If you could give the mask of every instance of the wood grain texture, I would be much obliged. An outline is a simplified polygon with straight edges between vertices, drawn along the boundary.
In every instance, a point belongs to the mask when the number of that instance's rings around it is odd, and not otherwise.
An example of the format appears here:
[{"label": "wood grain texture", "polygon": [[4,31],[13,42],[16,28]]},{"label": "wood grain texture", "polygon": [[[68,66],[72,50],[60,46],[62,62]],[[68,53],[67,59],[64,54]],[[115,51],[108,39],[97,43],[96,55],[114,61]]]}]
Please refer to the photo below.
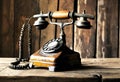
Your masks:
[{"label": "wood grain texture", "polygon": [[[46,29],[41,30],[41,42],[40,43],[41,47],[47,42],[52,39],[54,39],[55,33],[55,25],[53,25],[49,24]],[[40,10],[44,12],[45,13],[47,13],[51,11],[52,12],[56,11],[58,6],[58,0],[53,0],[55,1],[49,0],[41,0],[39,1],[40,5]],[[49,22],[48,18],[47,21]]]},{"label": "wood grain texture", "polygon": [[[0,54],[2,54],[1,50],[2,51],[1,45],[2,47],[2,41],[0,39]],[[3,11],[2,8],[3,5],[1,4],[3,4],[2,1],[2,0],[0,2],[0,10]],[[0,21],[0,27],[3,27],[2,26],[2,18]],[[0,12],[0,16],[2,16],[2,12]],[[0,37],[2,37],[2,35],[0,31]],[[0,30],[3,29],[1,28],[0,28]]]},{"label": "wood grain texture", "polygon": [[50,72],[46,69],[37,69],[21,70],[16,70],[10,69],[8,66],[10,61],[11,62],[15,60],[14,58],[0,58],[0,66],[4,66],[2,67],[0,67],[0,81],[3,82],[27,82],[25,81],[33,82],[39,82],[37,81],[44,82],[62,82],[60,81],[65,82],[116,82],[114,81],[119,82],[120,80],[120,61],[119,63],[120,59],[118,58],[108,58],[102,59],[104,58],[92,59],[82,59],[81,62],[82,60],[82,65],[80,69],[74,70],[65,71],[57,72]]},{"label": "wood grain texture", "polygon": [[[73,25],[67,26],[65,28],[66,37],[67,43],[66,43],[68,47],[77,51],[80,53],[82,58],[90,58],[95,57],[99,58],[114,57],[120,57],[120,28],[119,30],[120,24],[119,26],[120,20],[120,1],[118,0],[69,0],[20,0],[8,0],[10,1],[5,0],[1,0],[0,3],[0,11],[1,9],[0,16],[1,16],[0,23],[0,56],[3,57],[18,57],[18,44],[21,26],[25,22],[25,18],[28,17],[32,16],[33,14],[37,14],[41,11],[43,11],[43,13],[48,13],[46,12],[51,11],[53,12],[57,10],[63,10],[76,11],[76,8],[78,8],[78,13],[82,13],[85,8],[86,12],[95,16],[95,20],[88,20],[92,23],[92,28],[87,30],[85,29],[80,29],[75,27],[75,30]],[[43,30],[39,30],[34,27],[32,27],[32,53],[33,53],[41,47],[45,43],[49,40],[54,38],[55,37],[59,37],[59,33],[60,31],[58,27],[54,25],[49,24],[47,28]],[[24,38],[24,55],[27,55],[27,35],[25,35]],[[37,19],[33,19],[30,24],[34,24],[32,23]],[[64,20],[65,22],[69,22],[71,20]],[[27,31],[25,31],[25,34],[27,34]]]},{"label": "wood grain texture", "polygon": [[[59,10],[66,10],[71,12],[74,11],[74,1],[76,0],[59,0]],[[66,35],[66,45],[70,48],[72,49],[72,43],[73,45],[72,41],[73,37],[72,36],[73,31],[72,28],[73,30],[73,25],[68,25],[70,26],[65,26],[64,29],[64,31]],[[57,32],[58,32],[57,36],[60,36],[58,34],[60,33],[60,29],[58,28],[57,27]],[[69,22],[72,20],[66,20],[68,19],[64,20],[61,21],[65,22]],[[58,19],[58,21],[59,21],[59,20]]]},{"label": "wood grain texture", "polygon": [[1,49],[0,47],[0,53],[3,55],[0,55],[1,56],[7,57],[8,56],[13,56],[14,52],[14,37],[13,39],[14,35],[14,0],[8,0],[10,1],[4,0],[2,1],[1,2],[2,5],[1,10],[2,8],[1,15],[2,15],[0,21],[1,19],[0,31],[0,35],[1,39],[0,37],[1,42],[0,40],[0,45]]},{"label": "wood grain texture", "polygon": [[118,23],[119,21],[118,25],[119,25],[118,27],[119,31],[118,29],[119,33],[118,37],[119,39],[119,43],[118,41],[119,44],[119,48],[118,46],[119,49],[118,54],[119,52],[118,57],[120,58],[120,15],[119,17],[120,13],[120,4],[119,6],[120,2],[119,0],[118,1],[118,17],[119,15]]},{"label": "wood grain texture", "polygon": [[[95,56],[95,45],[96,47],[95,43],[96,39],[95,40],[96,34],[96,21],[95,23],[96,19],[92,21],[90,21],[92,26],[91,29],[84,29],[78,28],[76,27],[74,32],[75,34],[75,38],[74,36],[75,41],[74,46],[76,52],[77,50],[80,54],[82,59],[83,58],[91,58]],[[78,13],[82,13],[85,9],[87,14],[88,13],[92,15],[96,16],[96,7],[97,3],[96,5],[96,0],[78,0]]]},{"label": "wood grain texture", "polygon": [[[118,0],[113,1],[111,0],[98,0],[98,12],[97,27],[98,25],[97,30],[97,57],[117,57],[118,51],[118,3],[117,5],[118,1]],[[107,4],[112,4],[108,6]]]},{"label": "wood grain texture", "polygon": [[[15,0],[14,7],[15,9],[14,14],[15,12],[15,17],[14,22],[15,20],[14,24],[15,28],[14,26],[15,30],[15,44],[14,42],[15,46],[15,54],[13,55],[18,56],[18,49],[19,51],[18,47],[18,43],[21,27],[24,22],[25,22],[26,18],[26,17],[30,17],[34,14],[39,13],[40,9],[39,11],[39,6],[37,0],[24,0],[26,1],[22,0]],[[38,44],[39,45],[38,39],[35,38],[39,36],[35,36],[37,35],[36,30],[35,28],[32,28],[33,33],[32,31],[32,38],[33,36],[32,40],[33,44],[32,42],[33,49],[34,51],[34,48],[38,46],[39,48]],[[24,57],[27,57],[28,53],[27,52],[27,37],[28,39],[27,32],[27,26],[26,29],[24,33],[25,37],[24,35],[24,39],[23,43],[24,41],[23,47],[24,45],[23,49],[23,53]],[[34,43],[36,42],[36,39],[38,43]],[[36,44],[36,46],[33,45]]]}]

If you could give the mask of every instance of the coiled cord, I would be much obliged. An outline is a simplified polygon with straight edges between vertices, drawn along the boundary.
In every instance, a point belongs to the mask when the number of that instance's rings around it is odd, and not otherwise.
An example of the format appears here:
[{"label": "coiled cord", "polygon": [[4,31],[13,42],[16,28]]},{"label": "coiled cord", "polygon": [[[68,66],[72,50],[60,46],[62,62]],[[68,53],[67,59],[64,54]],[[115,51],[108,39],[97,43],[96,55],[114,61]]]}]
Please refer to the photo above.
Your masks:
[{"label": "coiled cord", "polygon": [[23,58],[23,47],[22,49],[23,45],[23,37],[26,26],[28,30],[28,55],[30,58],[31,52],[31,30],[32,32],[31,27],[30,23],[29,23],[32,18],[31,16],[30,18],[26,18],[27,23],[25,22],[22,26],[20,33],[19,40],[19,58],[17,59],[15,60],[17,61],[11,62],[11,65],[9,67],[13,69],[29,69],[30,68],[29,63],[29,58],[27,59]]}]

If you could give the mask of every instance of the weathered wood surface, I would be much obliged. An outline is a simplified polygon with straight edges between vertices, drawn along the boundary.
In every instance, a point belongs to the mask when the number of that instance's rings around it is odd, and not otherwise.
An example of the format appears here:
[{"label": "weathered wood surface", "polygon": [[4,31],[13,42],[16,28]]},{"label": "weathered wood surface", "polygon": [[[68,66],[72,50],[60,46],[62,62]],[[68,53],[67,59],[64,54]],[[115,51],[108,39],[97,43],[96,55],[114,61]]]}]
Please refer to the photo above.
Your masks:
[{"label": "weathered wood surface", "polygon": [[[117,57],[118,51],[118,32],[119,28],[118,23],[118,15],[119,17],[118,12],[118,0],[98,0],[98,14],[97,18],[98,16],[97,23],[97,57]],[[112,4],[108,6],[107,4]]]},{"label": "weathered wood surface", "polygon": [[1,8],[0,16],[1,14],[0,19],[1,20],[0,23],[1,21],[0,26],[0,53],[3,55],[0,55],[2,58],[2,56],[6,57],[9,56],[13,56],[14,50],[14,37],[13,39],[14,35],[14,30],[13,32],[14,28],[14,0],[8,0],[10,1],[6,0],[2,0],[4,1],[0,1],[1,5],[0,8],[1,6],[0,10]]},{"label": "weathered wood surface", "polygon": [[[18,44],[20,33],[21,28],[23,23],[25,22],[26,18],[27,17],[31,17],[32,15],[40,12],[39,5],[37,1],[35,0],[30,0],[32,1],[28,0],[23,1],[25,0],[14,0],[14,9],[15,7],[14,11],[14,15],[15,13],[14,18],[15,16],[14,21],[14,31],[13,29],[14,33],[15,33],[13,38],[15,39],[14,45],[15,43],[15,49],[14,56],[18,56],[18,52],[19,48],[18,49]],[[39,39],[38,31],[34,28],[36,27],[33,27],[32,30],[32,38],[33,36],[32,40],[32,44],[33,50],[37,48],[35,47],[38,47],[39,43],[38,39]],[[28,43],[27,38],[28,38],[27,33],[27,26],[24,33],[24,38],[23,43],[24,41],[23,48],[23,53],[24,57],[27,57],[28,53],[27,52],[27,41]],[[33,21],[32,19],[31,24],[33,24],[32,20]],[[37,40],[38,43],[36,43]],[[36,46],[33,45],[36,44]]]},{"label": "weathered wood surface", "polygon": [[[52,39],[54,38],[55,34],[55,25],[53,25],[49,24],[46,29],[42,30],[41,31],[40,44],[39,44],[41,48],[46,42],[47,42]],[[57,11],[58,5],[58,0],[53,0],[55,1],[49,0],[40,0],[39,3],[39,7],[42,12],[43,10],[43,13],[48,13],[50,10],[52,12]],[[47,19],[47,21],[48,21],[48,20]]]},{"label": "weathered wood surface", "polygon": [[[95,47],[96,43],[95,45],[96,39],[95,41],[96,37],[95,39],[96,35],[96,24],[95,20],[96,22],[96,18],[94,21],[90,21],[92,26],[91,29],[81,29],[76,27],[75,29],[75,33],[74,31],[75,35],[74,39],[75,37],[74,46],[75,50],[79,52],[81,56],[81,58],[91,58],[95,57]],[[96,5],[96,0],[78,0],[78,8],[77,6],[78,10],[78,13],[83,13],[83,12],[85,9],[87,14],[88,13],[92,15],[96,16],[95,10],[96,12],[96,7],[97,3]]]},{"label": "weathered wood surface", "polygon": [[0,81],[3,82],[27,82],[25,81],[34,82],[39,82],[37,81],[44,82],[52,82],[50,81],[55,82],[62,82],[60,81],[67,82],[120,82],[120,59],[115,58],[107,59],[108,58],[104,59],[82,59],[82,64],[81,68],[74,70],[65,71],[61,72],[50,72],[46,69],[38,69],[22,70],[15,70],[11,69],[8,67],[9,63],[13,61],[14,60],[16,60],[13,58],[0,58]]},{"label": "weathered wood surface", "polygon": [[[72,12],[73,10],[74,12],[74,3],[77,1],[75,0],[59,0],[59,10],[67,10]],[[69,48],[74,49],[72,48],[73,44],[72,46],[73,42],[72,44],[73,35],[72,37],[73,33],[73,25],[68,25],[70,26],[66,26],[64,29],[66,36],[66,44]],[[71,20],[66,20],[63,22],[71,22]],[[59,34],[60,33],[60,29],[57,30],[58,34]],[[59,36],[60,35],[58,35],[58,36]]]},{"label": "weathered wood surface", "polygon": [[[118,29],[119,33],[119,37],[118,35],[119,40],[119,44],[120,44],[120,5],[119,5],[118,6],[119,11],[118,9],[119,17],[119,21],[118,25],[119,29],[118,27],[119,31]],[[119,46],[119,47],[118,51],[119,49],[118,54],[119,59],[120,57],[120,45]],[[118,3],[120,4],[120,0],[118,0]]]},{"label": "weathered wood surface", "polygon": [[[120,14],[120,1],[118,0],[69,0],[41,0],[8,0],[10,1],[4,0],[0,0],[0,10],[1,8],[0,17],[1,15],[0,24],[0,51],[1,57],[14,57],[18,56],[18,39],[20,31],[22,25],[25,20],[25,17],[29,17],[33,15],[33,14],[37,14],[41,11],[43,11],[43,13],[47,13],[49,11],[64,10],[75,11],[81,13],[82,13],[85,8],[86,12],[95,16],[95,20],[91,21],[90,19],[90,21],[92,25],[92,28],[87,30],[85,29],[74,28],[75,25],[72,25],[65,27],[66,38],[67,42],[67,46],[79,52],[80,53],[82,58],[91,58],[95,57],[99,58],[110,57],[120,57],[120,44],[119,46],[120,40],[120,31],[119,27],[120,19],[119,12]],[[56,27],[58,26],[52,25],[48,25],[47,29],[41,30],[37,30],[34,26],[32,29],[32,53],[39,49],[44,43],[51,39],[55,37],[58,37],[59,33],[59,28]],[[26,41],[27,36],[24,36],[24,55],[27,55],[27,39]],[[35,19],[31,21],[31,25],[32,24]],[[70,20],[64,20],[67,22]],[[27,30],[26,33],[24,34],[27,34]]]}]

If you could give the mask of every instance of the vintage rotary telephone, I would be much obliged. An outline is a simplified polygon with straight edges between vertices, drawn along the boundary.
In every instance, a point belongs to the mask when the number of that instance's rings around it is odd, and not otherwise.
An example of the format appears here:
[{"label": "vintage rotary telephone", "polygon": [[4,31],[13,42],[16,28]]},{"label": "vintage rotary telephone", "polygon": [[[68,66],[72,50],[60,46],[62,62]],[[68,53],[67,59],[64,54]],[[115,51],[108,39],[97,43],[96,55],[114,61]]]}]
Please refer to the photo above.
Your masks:
[{"label": "vintage rotary telephone", "polygon": [[[91,26],[89,20],[88,22],[87,18],[92,19],[94,19],[94,16],[89,15],[84,12],[83,14],[75,13],[76,12],[62,11],[57,11],[53,12],[49,12],[45,14],[42,13],[34,15],[28,19],[26,23],[22,25],[21,32],[19,39],[19,57],[16,61],[11,63],[10,67],[14,69],[24,69],[36,67],[44,67],[49,69],[49,71],[55,71],[67,69],[75,68],[80,66],[81,65],[81,61],[79,53],[72,50],[67,47],[66,44],[64,29],[64,27],[68,25],[73,24],[74,21],[79,17],[79,18],[75,23],[78,28],[81,28],[90,29]],[[58,38],[50,40],[41,47],[42,48],[31,55],[31,37],[30,35],[31,31],[31,27],[30,23],[29,23],[32,18],[38,18],[34,23],[33,25],[37,27],[37,28],[41,30],[46,28],[48,24],[54,24],[59,26],[60,28],[60,36]],[[26,26],[28,30],[28,37],[29,35],[28,42],[28,54],[31,56],[27,59],[23,58],[22,53],[22,41],[23,33]],[[53,19],[61,19],[59,20],[66,19],[70,19],[71,17],[72,21],[67,23],[61,22],[53,22]],[[45,18],[47,18],[49,19],[49,23],[45,20]]]}]

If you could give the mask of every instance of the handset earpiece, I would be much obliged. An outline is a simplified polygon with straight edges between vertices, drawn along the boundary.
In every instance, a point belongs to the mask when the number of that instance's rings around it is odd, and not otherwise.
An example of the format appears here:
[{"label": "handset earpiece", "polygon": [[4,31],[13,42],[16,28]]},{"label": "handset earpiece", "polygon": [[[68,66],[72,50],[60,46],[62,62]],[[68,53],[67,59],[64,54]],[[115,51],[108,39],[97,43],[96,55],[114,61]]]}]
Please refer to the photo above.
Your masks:
[{"label": "handset earpiece", "polygon": [[[83,15],[81,18],[80,16],[78,20],[77,18],[77,21],[75,23],[78,28],[90,29],[91,27],[91,25],[90,22],[86,19],[90,17],[87,17],[86,13],[85,13],[85,9],[82,15]],[[91,19],[94,19],[94,17],[90,16]],[[86,17],[84,17],[84,15],[86,15]]]},{"label": "handset earpiece", "polygon": [[37,27],[35,28],[38,28],[40,30],[45,29],[48,25],[49,23],[44,19],[49,16],[47,15],[49,14],[43,14],[42,12],[39,14],[37,14],[32,17],[34,18],[38,18],[34,23],[33,25]]},{"label": "handset earpiece", "polygon": [[48,25],[49,23],[44,19],[46,18],[40,17],[34,22],[34,24],[32,25],[36,26],[36,28],[40,29],[38,30],[45,29]]}]

